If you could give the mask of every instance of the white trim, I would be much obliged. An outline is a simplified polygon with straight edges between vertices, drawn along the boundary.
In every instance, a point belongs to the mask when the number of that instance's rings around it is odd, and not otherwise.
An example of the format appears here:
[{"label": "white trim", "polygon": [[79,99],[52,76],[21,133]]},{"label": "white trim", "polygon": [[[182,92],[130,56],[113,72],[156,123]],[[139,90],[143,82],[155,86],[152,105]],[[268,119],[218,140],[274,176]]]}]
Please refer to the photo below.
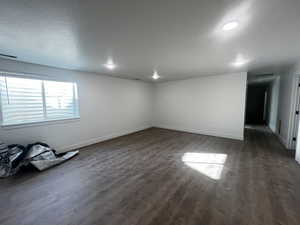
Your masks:
[{"label": "white trim", "polygon": [[274,124],[270,125],[270,123],[268,126],[271,131],[275,134],[276,134],[276,126],[272,125]]},{"label": "white trim", "polygon": [[244,137],[239,135],[233,134],[221,133],[213,131],[206,130],[202,130],[190,128],[176,127],[172,126],[160,125],[156,126],[154,125],[153,127],[165,129],[180,131],[185,132],[198,134],[203,135],[218,137],[226,138],[231,139],[239,140],[243,141],[244,139]]},{"label": "white trim", "polygon": [[[243,93],[244,97],[243,102],[243,118],[242,125],[243,123],[243,128],[245,127],[246,115],[246,107],[248,87],[247,82],[248,77],[248,73],[246,72],[242,72],[243,75],[244,73],[245,79],[243,90],[246,90]],[[245,129],[242,129],[242,133],[241,137],[238,138],[238,140],[244,140],[244,133]],[[235,139],[237,138],[232,138]]]},{"label": "white trim", "polygon": [[277,138],[278,140],[284,147],[285,148],[288,150],[292,150],[293,149],[289,149],[287,143],[285,139],[276,132],[272,130],[270,126],[267,127],[271,130],[271,131]]},{"label": "white trim", "polygon": [[137,132],[151,128],[152,126],[148,125],[150,126],[145,126],[133,129],[124,130],[122,131],[113,133],[95,138],[91,139],[71,145],[58,148],[56,150],[61,153],[80,148],[94,144],[95,144],[108,140],[122,136]]},{"label": "white trim", "polygon": [[41,84],[42,95],[43,107],[43,111],[44,119],[48,118],[47,117],[46,106],[47,105],[46,101],[45,92],[45,87],[44,82],[42,79]]},{"label": "white trim", "polygon": [[[0,85],[0,124],[3,120],[3,116],[2,105],[2,88]],[[1,77],[1,73],[0,75]]]},{"label": "white trim", "polygon": [[276,134],[275,135],[278,139],[281,144],[288,150],[292,150],[288,148],[288,144],[284,138],[277,133],[272,132],[274,133],[272,134]]},{"label": "white trim", "polygon": [[72,79],[63,79],[60,77],[54,77],[50,75],[46,74],[38,74],[32,73],[16,72],[10,71],[0,70],[0,74],[3,73],[3,76],[19,78],[29,79],[44,80],[51,81],[66,82],[70,82],[77,83]]},{"label": "white trim", "polygon": [[1,127],[2,128],[6,130],[17,129],[29,127],[38,126],[44,126],[54,124],[59,124],[63,123],[76,122],[80,120],[80,117],[73,117],[71,118],[56,119],[52,120],[46,120],[34,122],[24,123],[18,124],[14,124],[8,125],[2,124]]},{"label": "white trim", "polygon": [[[41,79],[35,79],[31,77],[30,78],[26,77],[25,79],[32,80],[40,81],[41,83],[41,89],[43,108],[43,120],[40,120],[32,122],[26,122],[7,124],[3,121],[3,116],[2,111],[3,113],[1,102],[0,103],[0,114],[1,112],[0,121],[0,126],[3,128],[10,128],[8,129],[20,128],[26,126],[42,125],[46,124],[50,122],[57,121],[71,120],[78,119],[80,118],[79,111],[79,99],[77,93],[78,93],[78,87],[76,82],[66,81],[55,80]],[[45,92],[45,82],[48,82],[47,81],[51,82],[66,83],[72,84],[73,102],[73,107],[74,107],[73,111],[74,115],[71,117],[63,118],[49,119],[47,117],[46,101]],[[0,71],[0,76],[7,78],[7,76],[16,78],[20,78],[20,76],[10,76],[12,73],[6,73],[2,71]],[[0,91],[0,101],[2,96]],[[15,75],[17,73],[13,73]],[[6,92],[8,91],[7,89]],[[76,92],[76,97],[75,95]]]},{"label": "white trim", "polygon": [[298,85],[300,81],[299,79],[299,75],[297,74],[293,75],[292,73],[293,78],[293,82],[291,98],[291,109],[289,119],[289,124],[287,142],[287,147],[288,149],[292,149],[293,144],[293,140],[295,121],[295,114],[297,103],[297,97]]}]

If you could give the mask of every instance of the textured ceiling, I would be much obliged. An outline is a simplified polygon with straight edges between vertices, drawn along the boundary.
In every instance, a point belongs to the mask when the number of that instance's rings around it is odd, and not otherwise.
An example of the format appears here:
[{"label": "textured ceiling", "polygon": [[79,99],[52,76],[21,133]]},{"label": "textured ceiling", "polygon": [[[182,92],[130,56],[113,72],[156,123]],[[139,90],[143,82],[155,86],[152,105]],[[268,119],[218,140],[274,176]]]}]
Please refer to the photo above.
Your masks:
[{"label": "textured ceiling", "polygon": [[[244,1],[224,0],[87,0],[1,0],[0,15],[0,53],[16,55],[17,60],[62,68],[84,71],[149,80],[154,70],[158,71],[163,80],[169,80],[239,71],[248,71],[252,73],[272,73],[292,63],[300,57],[300,0],[248,0]],[[225,22],[236,20],[240,23],[238,29],[228,32],[221,31]],[[108,71],[103,65],[111,57],[118,66],[114,71]],[[249,61],[245,66],[237,68],[231,65],[239,56]]]}]

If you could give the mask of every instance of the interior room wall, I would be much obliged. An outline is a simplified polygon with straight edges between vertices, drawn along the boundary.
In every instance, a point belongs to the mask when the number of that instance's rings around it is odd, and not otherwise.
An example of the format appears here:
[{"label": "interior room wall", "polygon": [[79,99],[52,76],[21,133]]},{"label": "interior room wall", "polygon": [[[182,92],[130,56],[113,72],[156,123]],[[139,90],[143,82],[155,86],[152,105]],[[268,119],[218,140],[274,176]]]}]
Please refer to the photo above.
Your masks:
[{"label": "interior room wall", "polygon": [[242,140],[244,132],[245,105],[247,78],[247,73],[228,74],[213,76],[209,76],[184,80],[159,83],[155,85],[154,94],[154,126],[164,128],[192,132],[202,134],[225,137]]},{"label": "interior room wall", "polygon": [[79,90],[80,119],[20,126],[10,128],[0,127],[0,139],[8,144],[17,143],[25,145],[37,141],[45,142],[60,151],[73,149],[154,126],[216,136],[238,139],[243,139],[246,87],[247,73],[242,73],[203,77],[178,81],[172,81],[155,84],[140,81],[117,78],[110,76],[59,69],[14,61],[0,59],[0,70],[38,75],[42,79],[52,79],[76,82]]},{"label": "interior room wall", "polygon": [[31,126],[23,126],[12,128],[8,128],[0,127],[0,139],[8,144],[17,143],[25,145],[33,142],[40,141],[48,143],[51,146],[61,151],[77,148],[83,146],[144,129],[151,126],[152,112],[152,100],[153,88],[152,84],[139,81],[117,78],[90,73],[77,72],[68,70],[57,69],[48,67],[8,60],[0,59],[0,70],[5,71],[26,73],[40,75],[44,80],[48,77],[54,78],[58,80],[71,81],[77,82],[79,93],[80,119],[67,121],[53,122]]},{"label": "interior room wall", "polygon": [[280,82],[280,78],[281,77],[277,76],[276,77],[271,83],[269,86],[269,110],[268,125],[271,130],[275,133],[277,132],[278,128],[278,108],[279,98]]},{"label": "interior room wall", "polygon": [[294,147],[292,137],[293,139],[294,116],[296,105],[296,96],[298,84],[298,78],[300,74],[300,62],[299,62],[288,70],[280,75],[280,87],[278,107],[278,129],[277,134],[281,141],[287,149],[293,149]]}]

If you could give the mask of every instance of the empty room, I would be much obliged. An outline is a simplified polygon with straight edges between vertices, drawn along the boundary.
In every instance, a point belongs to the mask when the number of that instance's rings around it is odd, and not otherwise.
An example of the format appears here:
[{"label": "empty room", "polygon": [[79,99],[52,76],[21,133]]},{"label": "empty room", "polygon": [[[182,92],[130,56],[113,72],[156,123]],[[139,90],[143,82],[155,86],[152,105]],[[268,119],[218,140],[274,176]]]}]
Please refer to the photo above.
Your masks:
[{"label": "empty room", "polygon": [[300,140],[299,124],[300,101],[300,0],[294,0],[138,0],[0,0],[0,225],[233,225],[300,225]]}]

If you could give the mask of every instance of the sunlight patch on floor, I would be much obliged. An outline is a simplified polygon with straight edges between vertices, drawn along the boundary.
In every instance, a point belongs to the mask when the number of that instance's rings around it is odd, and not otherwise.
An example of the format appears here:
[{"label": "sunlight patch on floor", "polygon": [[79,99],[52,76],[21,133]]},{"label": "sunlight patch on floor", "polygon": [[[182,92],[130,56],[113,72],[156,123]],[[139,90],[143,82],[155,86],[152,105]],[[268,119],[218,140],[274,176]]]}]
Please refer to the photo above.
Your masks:
[{"label": "sunlight patch on floor", "polygon": [[182,160],[186,165],[195,170],[207,176],[212,179],[217,180],[221,178],[223,168],[227,158],[227,154],[209,153],[203,153],[187,152],[182,156]]}]

